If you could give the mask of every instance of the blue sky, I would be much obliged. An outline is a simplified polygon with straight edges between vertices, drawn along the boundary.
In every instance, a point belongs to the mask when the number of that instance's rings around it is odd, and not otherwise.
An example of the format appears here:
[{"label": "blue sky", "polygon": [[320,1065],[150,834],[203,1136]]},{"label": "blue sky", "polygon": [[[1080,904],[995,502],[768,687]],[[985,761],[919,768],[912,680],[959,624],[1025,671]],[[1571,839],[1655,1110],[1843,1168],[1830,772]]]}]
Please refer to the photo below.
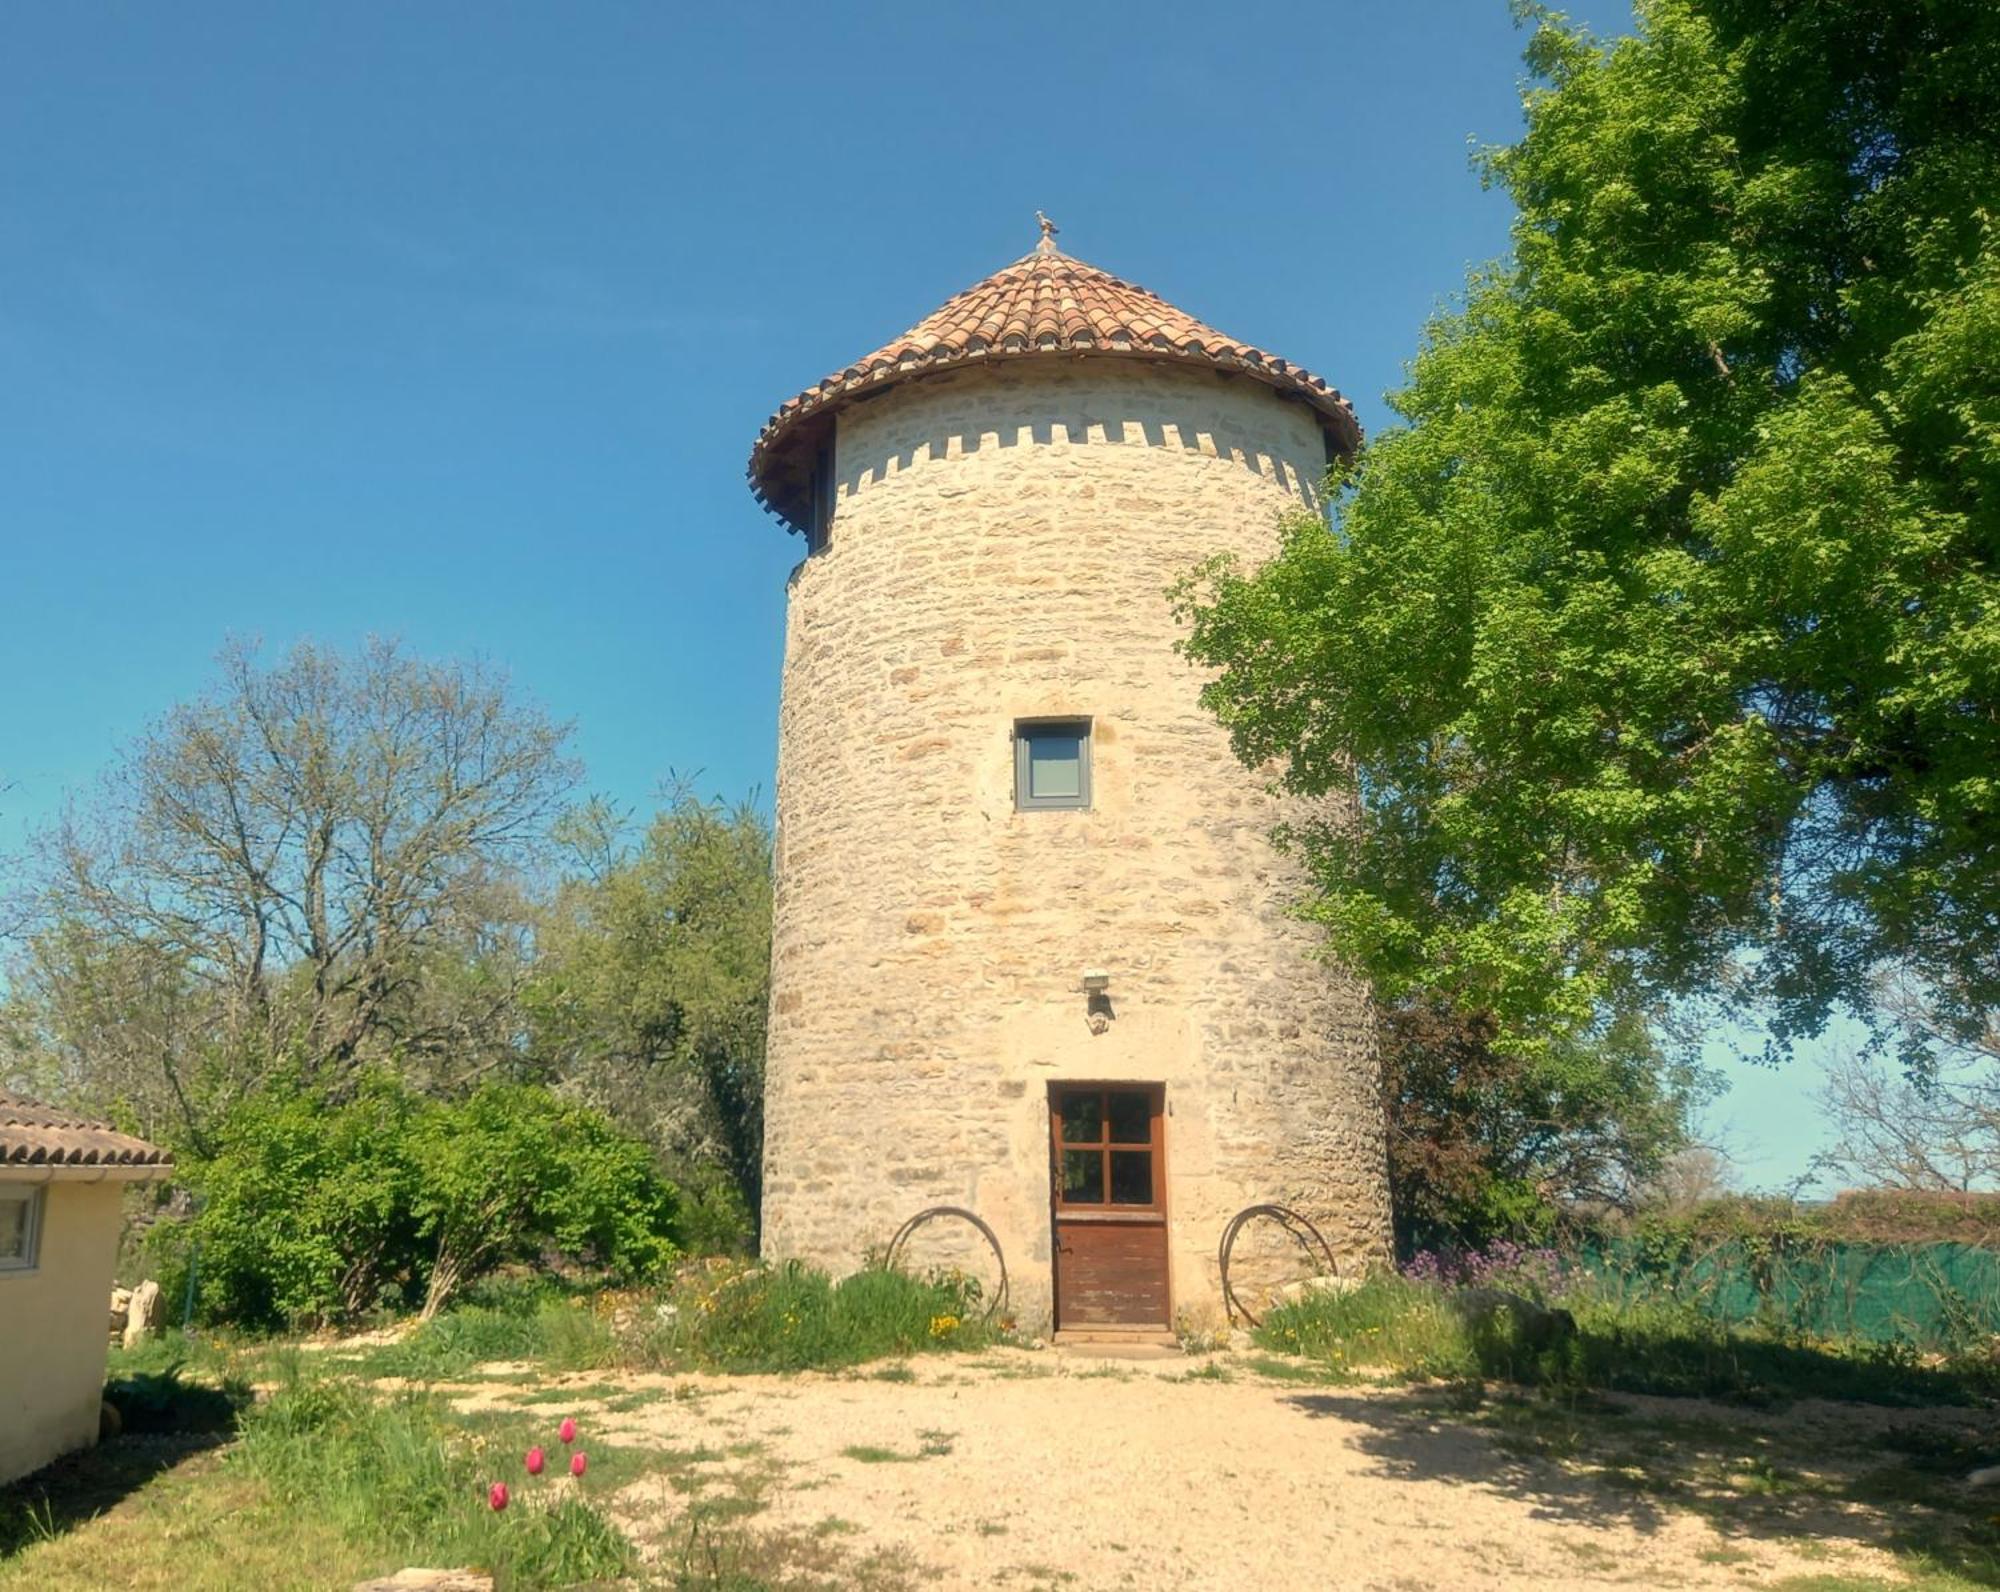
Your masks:
[{"label": "blue sky", "polygon": [[[747,448],[772,407],[1032,245],[1037,207],[1061,222],[1063,246],[1337,382],[1373,428],[1427,312],[1504,245],[1509,208],[1470,174],[1467,144],[1515,134],[1520,40],[1501,0],[1122,6],[509,4],[111,5],[69,0],[0,18],[0,678],[1,849],[15,844],[152,716],[201,687],[225,636],[339,641],[392,633],[427,654],[486,654],[576,730],[594,787],[637,806],[674,770],[732,796],[771,784],[785,574],[801,551],[744,489]],[[1814,1135],[1800,1066],[1774,1077],[1731,1066],[1739,1085],[1723,1107],[1753,1180],[1786,1176]],[[1603,29],[1626,25],[1621,3],[1572,8]]]}]

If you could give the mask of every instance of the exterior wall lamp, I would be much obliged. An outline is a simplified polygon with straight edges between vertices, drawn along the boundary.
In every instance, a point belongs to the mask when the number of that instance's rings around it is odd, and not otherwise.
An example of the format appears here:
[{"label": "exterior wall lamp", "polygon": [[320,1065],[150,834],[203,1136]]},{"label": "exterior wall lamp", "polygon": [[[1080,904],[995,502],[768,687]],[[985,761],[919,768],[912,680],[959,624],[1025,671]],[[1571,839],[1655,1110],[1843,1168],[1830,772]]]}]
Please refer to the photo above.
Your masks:
[{"label": "exterior wall lamp", "polygon": [[1104,1033],[1115,1016],[1108,994],[1110,978],[1108,973],[1091,969],[1082,975],[1081,986],[1086,995],[1086,1020],[1092,1034],[1099,1035]]}]

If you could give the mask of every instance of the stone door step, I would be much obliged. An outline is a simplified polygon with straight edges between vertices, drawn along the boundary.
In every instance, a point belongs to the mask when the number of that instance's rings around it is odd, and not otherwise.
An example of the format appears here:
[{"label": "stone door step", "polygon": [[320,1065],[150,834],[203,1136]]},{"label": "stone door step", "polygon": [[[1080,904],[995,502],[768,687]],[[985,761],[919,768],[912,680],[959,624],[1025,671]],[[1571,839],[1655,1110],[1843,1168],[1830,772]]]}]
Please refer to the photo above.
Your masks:
[{"label": "stone door step", "polygon": [[1179,1342],[1172,1333],[1154,1329],[1065,1329],[1055,1333],[1052,1342],[1056,1348],[1115,1358],[1151,1359],[1181,1354]]}]

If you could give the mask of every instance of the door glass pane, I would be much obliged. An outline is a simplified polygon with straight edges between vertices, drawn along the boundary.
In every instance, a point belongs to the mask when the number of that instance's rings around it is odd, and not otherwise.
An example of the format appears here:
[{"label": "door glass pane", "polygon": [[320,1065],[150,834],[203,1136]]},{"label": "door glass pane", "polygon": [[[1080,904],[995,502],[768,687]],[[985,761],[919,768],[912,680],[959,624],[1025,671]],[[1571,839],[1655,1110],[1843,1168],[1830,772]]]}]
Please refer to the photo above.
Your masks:
[{"label": "door glass pane", "polygon": [[1110,1141],[1114,1143],[1143,1144],[1151,1142],[1151,1102],[1149,1094],[1143,1091],[1113,1091],[1109,1096]]},{"label": "door glass pane", "polygon": [[1152,1155],[1150,1151],[1111,1151],[1111,1185],[1110,1202],[1115,1204],[1150,1205],[1153,1201]]},{"label": "door glass pane", "polygon": [[1079,797],[1081,793],[1081,738],[1073,733],[1036,731],[1029,738],[1029,794],[1036,799]]},{"label": "door glass pane", "polygon": [[1061,1128],[1063,1141],[1074,1143],[1102,1142],[1102,1096],[1094,1091],[1086,1094],[1070,1094],[1063,1097],[1061,1105]]},{"label": "door glass pane", "polygon": [[1062,1197],[1065,1203],[1104,1204],[1102,1153],[1097,1151],[1064,1150],[1061,1155]]}]

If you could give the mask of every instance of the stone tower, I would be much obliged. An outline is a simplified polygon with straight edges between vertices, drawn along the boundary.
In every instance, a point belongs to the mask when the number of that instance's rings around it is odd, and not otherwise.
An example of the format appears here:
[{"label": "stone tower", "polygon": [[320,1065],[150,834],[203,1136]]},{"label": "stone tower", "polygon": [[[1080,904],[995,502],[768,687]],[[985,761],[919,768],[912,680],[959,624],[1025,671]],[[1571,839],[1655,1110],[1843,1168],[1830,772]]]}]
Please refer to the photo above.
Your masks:
[{"label": "stone tower", "polygon": [[1046,220],[1041,243],[895,340],[782,405],[756,441],[748,474],[759,500],[807,541],[790,587],[777,784],[777,882],[765,1117],[764,1252],[848,1272],[918,1210],[943,1203],[974,1210],[999,1237],[1022,1322],[1145,1328],[1219,1317],[1217,1250],[1224,1225],[1247,1205],[1278,1201],[1310,1216],[1347,1268],[1388,1252],[1382,1113],[1365,988],[1316,956],[1317,934],[1286,914],[1298,882],[1268,840],[1279,806],[1197,701],[1202,678],[1177,651],[1166,587],[1208,555],[1269,556],[1282,512],[1315,502],[1330,457],[1356,447],[1358,427],[1342,396],[1309,372],[1217,333],[1144,290],[1058,251]]}]

